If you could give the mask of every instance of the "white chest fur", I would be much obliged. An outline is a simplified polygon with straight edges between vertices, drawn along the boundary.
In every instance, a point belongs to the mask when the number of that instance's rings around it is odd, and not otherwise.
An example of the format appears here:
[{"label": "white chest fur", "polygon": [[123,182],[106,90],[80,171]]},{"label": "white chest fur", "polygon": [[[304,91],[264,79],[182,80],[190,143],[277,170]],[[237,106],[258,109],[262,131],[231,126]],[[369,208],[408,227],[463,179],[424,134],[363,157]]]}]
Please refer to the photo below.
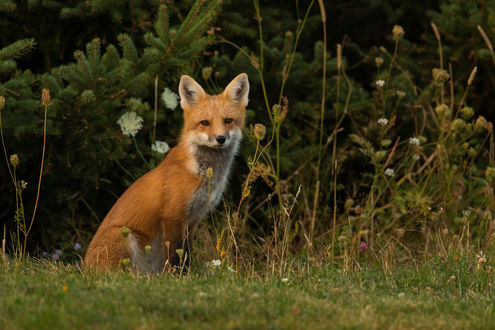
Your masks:
[{"label": "white chest fur", "polygon": [[[194,157],[198,165],[198,174],[203,180],[200,185],[194,193],[188,205],[186,218],[189,225],[201,220],[206,214],[220,202],[229,175],[233,160],[239,145],[239,141],[233,141],[229,147],[219,149],[199,146],[195,151]],[[212,177],[208,178],[206,174],[208,168],[212,167]]]}]

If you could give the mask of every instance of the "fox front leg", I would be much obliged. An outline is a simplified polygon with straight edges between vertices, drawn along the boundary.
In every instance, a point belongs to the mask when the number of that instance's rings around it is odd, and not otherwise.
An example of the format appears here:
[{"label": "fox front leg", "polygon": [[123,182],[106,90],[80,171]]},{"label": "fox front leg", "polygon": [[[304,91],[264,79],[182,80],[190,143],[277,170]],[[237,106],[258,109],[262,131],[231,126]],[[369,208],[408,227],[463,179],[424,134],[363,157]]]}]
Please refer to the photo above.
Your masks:
[{"label": "fox front leg", "polygon": [[183,262],[185,263],[186,269],[189,268],[190,264],[192,247],[192,241],[194,237],[194,235],[198,226],[199,222],[198,222],[191,225],[187,226],[186,230],[184,243],[183,246],[184,254],[184,258]]}]

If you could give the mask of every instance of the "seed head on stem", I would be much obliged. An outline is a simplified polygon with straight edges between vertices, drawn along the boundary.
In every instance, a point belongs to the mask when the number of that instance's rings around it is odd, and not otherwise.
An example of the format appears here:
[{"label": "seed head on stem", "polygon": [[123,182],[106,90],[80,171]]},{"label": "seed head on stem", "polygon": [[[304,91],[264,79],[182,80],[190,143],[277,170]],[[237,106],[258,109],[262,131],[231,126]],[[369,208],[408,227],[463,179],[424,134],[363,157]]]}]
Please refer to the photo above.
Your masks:
[{"label": "seed head on stem", "polygon": [[47,106],[49,105],[51,101],[50,92],[48,89],[42,89],[42,96],[41,100],[43,105]]},{"label": "seed head on stem", "polygon": [[255,125],[253,130],[254,132],[254,134],[257,140],[260,141],[263,139],[266,133],[266,127],[262,124],[258,123],[256,124]]},{"label": "seed head on stem", "polygon": [[395,25],[392,30],[393,38],[396,41],[398,41],[402,39],[405,33],[403,28],[399,25]]},{"label": "seed head on stem", "polygon": [[10,157],[10,163],[14,168],[18,166],[19,164],[19,159],[17,154],[12,154]]}]

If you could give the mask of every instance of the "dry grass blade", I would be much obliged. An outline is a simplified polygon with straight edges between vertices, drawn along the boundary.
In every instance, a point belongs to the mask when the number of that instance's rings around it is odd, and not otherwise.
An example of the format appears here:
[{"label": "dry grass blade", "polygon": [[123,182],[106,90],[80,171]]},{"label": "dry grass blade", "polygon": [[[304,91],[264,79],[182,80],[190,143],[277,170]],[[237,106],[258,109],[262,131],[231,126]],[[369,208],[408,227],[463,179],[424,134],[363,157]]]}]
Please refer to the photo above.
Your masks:
[{"label": "dry grass blade", "polygon": [[320,9],[322,22],[325,23],[326,21],[326,13],[324,4],[323,0],[318,0],[319,5]]},{"label": "dry grass blade", "polygon": [[470,86],[474,80],[475,77],[477,72],[477,67],[475,66],[472,71],[468,79],[468,83],[467,81],[468,86]]},{"label": "dry grass blade", "polygon": [[493,63],[494,63],[495,66],[495,56],[492,43],[483,29],[480,25],[477,25],[477,28],[479,32],[484,40],[485,43],[491,54]]},{"label": "dry grass blade", "polygon": [[438,44],[440,61],[440,68],[443,69],[443,53],[442,48],[441,37],[437,27],[435,23],[433,22],[431,22],[431,26],[437,40]]}]

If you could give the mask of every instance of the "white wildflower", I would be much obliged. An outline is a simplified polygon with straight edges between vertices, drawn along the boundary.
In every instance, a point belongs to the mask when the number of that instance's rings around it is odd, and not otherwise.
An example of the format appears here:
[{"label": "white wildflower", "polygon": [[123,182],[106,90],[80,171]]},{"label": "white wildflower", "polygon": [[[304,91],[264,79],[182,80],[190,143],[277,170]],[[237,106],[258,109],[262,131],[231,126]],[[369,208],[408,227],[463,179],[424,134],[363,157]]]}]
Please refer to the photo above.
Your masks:
[{"label": "white wildflower", "polygon": [[123,134],[128,136],[130,137],[134,137],[137,133],[143,126],[143,118],[139,116],[134,112],[128,112],[124,114],[123,114],[117,122],[117,124],[119,124]]},{"label": "white wildflower", "polygon": [[221,260],[212,260],[210,264],[211,264],[212,267],[217,267],[221,266],[222,263]]},{"label": "white wildflower", "polygon": [[282,278],[281,281],[285,283],[289,281],[289,279],[287,278]]},{"label": "white wildflower", "polygon": [[162,94],[161,93],[161,98],[166,108],[173,110],[177,107],[178,103],[179,97],[178,95],[168,88],[165,88]]},{"label": "white wildflower", "polygon": [[374,83],[376,83],[376,86],[383,88],[385,85],[385,81],[383,80],[378,80]]},{"label": "white wildflower", "polygon": [[387,118],[379,118],[377,122],[379,125],[384,127],[384,126],[388,125],[389,122]]},{"label": "white wildflower", "polygon": [[28,184],[26,181],[22,180],[21,181],[21,185],[22,189],[26,189]]},{"label": "white wildflower", "polygon": [[156,140],[154,144],[153,144],[151,148],[152,150],[161,154],[163,154],[167,153],[170,149],[169,145],[165,142]]},{"label": "white wildflower", "polygon": [[395,170],[391,168],[387,168],[384,173],[386,173],[384,174],[390,177],[394,177],[395,175]]},{"label": "white wildflower", "polygon": [[409,138],[409,144],[415,146],[419,146],[420,142],[418,138],[414,137],[410,137],[412,138]]}]

